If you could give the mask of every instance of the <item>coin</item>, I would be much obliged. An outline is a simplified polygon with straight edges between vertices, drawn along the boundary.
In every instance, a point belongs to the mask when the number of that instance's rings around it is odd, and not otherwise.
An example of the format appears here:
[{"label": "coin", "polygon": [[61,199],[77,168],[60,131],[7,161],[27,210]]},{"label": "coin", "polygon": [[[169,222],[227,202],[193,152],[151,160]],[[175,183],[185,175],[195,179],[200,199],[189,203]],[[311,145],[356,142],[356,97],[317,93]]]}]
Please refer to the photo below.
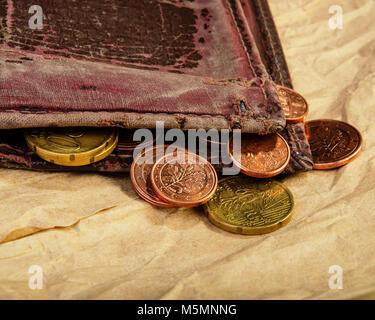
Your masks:
[{"label": "coin", "polygon": [[222,140],[219,136],[215,136],[211,137],[212,136],[207,136],[205,137],[198,137],[198,141],[202,141],[204,144],[208,145],[215,144],[220,145],[224,145],[226,144],[224,140],[223,142]]},{"label": "coin", "polygon": [[252,235],[268,233],[276,230],[288,223],[291,218],[294,205],[293,195],[285,186],[278,182],[270,180],[256,180],[241,175],[225,178],[219,181],[216,193],[211,200],[206,203],[204,207],[209,219],[213,224],[222,229],[230,232],[242,234]]},{"label": "coin", "polygon": [[241,154],[233,154],[233,137],[230,138],[229,145],[229,153],[233,160],[234,164],[240,168],[241,172],[249,176],[260,178],[266,178],[274,176],[284,171],[290,160],[290,149],[287,142],[278,134],[261,135],[251,134],[241,134]]},{"label": "coin", "polygon": [[330,169],[342,166],[355,159],[360,153],[363,141],[361,134],[356,128],[351,125],[341,121],[324,119],[322,120],[314,120],[305,123],[305,129],[312,153],[314,165],[314,169]]},{"label": "coin", "polygon": [[[151,183],[155,192],[162,200],[180,207],[190,207],[197,206],[206,202],[214,195],[218,181],[216,172],[210,163],[205,159],[195,154],[186,151],[175,154],[169,153],[156,162],[151,171]],[[189,155],[194,162],[189,161]]]},{"label": "coin", "polygon": [[24,135],[27,145],[41,158],[52,163],[64,166],[81,166],[96,162],[108,156],[116,147],[118,139],[118,130],[112,128],[82,127],[61,127],[57,128],[37,128],[26,130]]},{"label": "coin", "polygon": [[293,90],[289,88],[277,85],[276,87],[280,102],[285,115],[286,121],[290,123],[295,123],[304,121],[304,120],[308,113],[308,103],[300,94]]},{"label": "coin", "polygon": [[[169,208],[174,207],[174,205],[163,201],[164,200],[159,199],[153,190],[151,185],[150,176],[151,170],[153,165],[156,161],[158,154],[157,150],[162,147],[163,151],[164,156],[164,151],[167,146],[162,146],[158,145],[144,150],[137,155],[134,160],[131,166],[130,173],[131,181],[135,190],[140,197],[149,203],[156,206],[160,207]],[[142,158],[142,161],[139,160]]]},{"label": "coin", "polygon": [[135,141],[133,138],[136,130],[132,129],[133,130],[127,129],[122,129],[119,133],[119,140],[117,146],[117,150],[122,151],[132,151],[137,147],[144,149],[153,145],[155,139],[151,139],[142,141]]}]

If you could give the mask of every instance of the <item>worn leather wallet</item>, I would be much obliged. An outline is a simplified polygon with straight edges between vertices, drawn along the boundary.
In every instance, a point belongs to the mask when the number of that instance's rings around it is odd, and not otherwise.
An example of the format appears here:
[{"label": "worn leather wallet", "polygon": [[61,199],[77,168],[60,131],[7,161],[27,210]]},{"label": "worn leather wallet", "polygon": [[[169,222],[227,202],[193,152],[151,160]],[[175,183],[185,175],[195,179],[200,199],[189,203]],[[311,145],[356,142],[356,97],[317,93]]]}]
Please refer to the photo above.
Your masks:
[{"label": "worn leather wallet", "polygon": [[[1,31],[0,36],[0,167],[48,170],[127,171],[132,163],[132,154],[121,148],[122,137],[128,136],[128,129],[154,128],[157,121],[164,121],[165,128],[197,129],[240,129],[244,132],[263,134],[281,132],[291,146],[291,159],[287,172],[312,169],[312,158],[303,123],[287,124],[275,88],[276,84],[293,88],[277,32],[266,0],[85,0],[77,1],[39,0],[37,9],[31,0],[0,0]],[[42,160],[25,144],[23,128],[59,126],[107,126],[120,128],[119,143],[111,155],[101,161],[81,167],[63,167]]]}]

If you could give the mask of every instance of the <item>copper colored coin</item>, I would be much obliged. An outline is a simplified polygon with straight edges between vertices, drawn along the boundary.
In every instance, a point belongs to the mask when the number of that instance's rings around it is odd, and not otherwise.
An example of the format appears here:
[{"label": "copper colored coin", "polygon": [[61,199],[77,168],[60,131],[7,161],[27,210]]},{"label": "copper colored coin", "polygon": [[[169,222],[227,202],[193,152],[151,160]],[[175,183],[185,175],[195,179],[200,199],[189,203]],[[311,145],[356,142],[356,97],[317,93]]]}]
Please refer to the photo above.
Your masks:
[{"label": "copper colored coin", "polygon": [[119,138],[117,146],[117,150],[122,151],[132,151],[137,147],[144,149],[152,146],[154,142],[155,139],[145,140],[141,142],[142,141],[137,141],[133,140],[134,134],[136,130],[132,129],[121,129],[119,133]]},{"label": "copper colored coin", "polygon": [[[179,207],[191,207],[200,205],[211,199],[214,194],[217,187],[218,180],[216,172],[210,163],[203,158],[187,151],[183,153],[173,154],[168,154],[156,162],[151,171],[151,183],[156,194],[164,201],[175,205]],[[189,154],[190,156],[193,161],[189,161]]]},{"label": "copper colored coin", "polygon": [[359,155],[362,145],[362,137],[359,131],[354,127],[344,122],[335,120],[325,120],[317,120],[306,122],[305,127],[306,135],[308,139],[313,157],[314,169],[330,169],[342,166],[353,160]]},{"label": "copper colored coin", "polygon": [[290,151],[287,141],[278,134],[261,135],[251,134],[241,134],[241,154],[233,154],[233,138],[232,136],[229,142],[229,153],[233,160],[234,164],[240,168],[241,172],[249,176],[260,178],[266,178],[275,176],[284,171],[290,160]]},{"label": "copper colored coin", "polygon": [[286,121],[290,123],[295,123],[304,121],[305,117],[307,116],[308,110],[308,103],[300,94],[293,90],[289,88],[281,86],[277,86],[277,91],[281,105],[285,115]]},{"label": "copper colored coin", "polygon": [[164,155],[164,151],[167,146],[154,146],[156,147],[149,148],[143,151],[136,156],[131,166],[130,173],[131,180],[134,188],[138,195],[143,199],[151,204],[161,207],[168,208],[174,207],[174,204],[167,203],[160,199],[158,197],[154,192],[151,185],[150,176],[151,170],[153,165],[156,161],[158,155],[157,150],[163,149],[162,157]]}]

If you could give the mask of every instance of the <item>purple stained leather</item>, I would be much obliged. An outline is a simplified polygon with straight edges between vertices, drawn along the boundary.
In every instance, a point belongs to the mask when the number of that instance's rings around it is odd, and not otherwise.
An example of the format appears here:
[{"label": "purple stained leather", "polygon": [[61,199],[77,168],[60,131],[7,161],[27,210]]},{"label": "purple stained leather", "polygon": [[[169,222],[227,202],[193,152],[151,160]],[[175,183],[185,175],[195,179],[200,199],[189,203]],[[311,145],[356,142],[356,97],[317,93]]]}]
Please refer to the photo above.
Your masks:
[{"label": "purple stained leather", "polygon": [[[154,127],[157,120],[164,120],[166,128],[200,128],[207,129],[240,128],[245,132],[264,134],[280,131],[286,124],[275,89],[274,82],[291,87],[291,82],[274,24],[266,1],[217,0],[213,1],[197,0],[167,0],[149,1],[143,0],[75,1],[41,0],[37,2],[44,12],[44,26],[42,30],[33,30],[28,27],[29,14],[27,9],[35,3],[26,0],[12,1],[0,0],[0,12],[4,27],[0,36],[0,129],[52,126],[115,126],[127,128]],[[11,166],[21,162],[22,153],[12,160],[7,160],[12,153],[11,142],[4,141],[8,154],[3,153],[2,165]],[[25,158],[26,167],[50,169],[50,165],[36,160],[29,152]],[[114,165],[110,171],[120,170],[121,166]],[[114,164],[121,161],[112,156]],[[103,168],[96,164],[94,170]]]},{"label": "purple stained leather", "polygon": [[37,3],[44,9],[44,26],[42,30],[29,29],[28,1],[2,1],[6,8],[5,27],[0,54],[0,61],[3,71],[0,76],[0,121],[0,129],[42,126],[70,126],[75,125],[98,126],[118,125],[129,128],[154,127],[156,120],[165,120],[165,127],[200,128],[240,128],[244,131],[266,134],[280,130],[286,124],[274,86],[263,64],[247,21],[240,1],[136,1],[132,0],[92,1],[53,1],[42,0]]}]

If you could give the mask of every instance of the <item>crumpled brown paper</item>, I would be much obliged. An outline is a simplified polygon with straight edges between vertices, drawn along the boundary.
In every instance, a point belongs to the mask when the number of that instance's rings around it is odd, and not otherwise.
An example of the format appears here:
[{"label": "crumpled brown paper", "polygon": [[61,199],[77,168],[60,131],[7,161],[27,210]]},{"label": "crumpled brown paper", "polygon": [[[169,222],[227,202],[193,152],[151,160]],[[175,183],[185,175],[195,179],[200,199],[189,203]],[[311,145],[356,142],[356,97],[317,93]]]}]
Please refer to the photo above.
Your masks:
[{"label": "crumpled brown paper", "polygon": [[[363,152],[353,163],[336,170],[311,172],[294,175],[283,180],[293,193],[296,204],[293,219],[287,226],[273,233],[260,236],[244,236],[227,233],[210,224],[201,208],[189,209],[160,209],[152,206],[137,197],[126,174],[112,175],[94,174],[42,173],[0,169],[0,282],[0,298],[15,299],[267,299],[283,298],[288,299],[374,298],[375,286],[375,161],[374,93],[375,81],[375,29],[373,23],[375,12],[375,2],[371,0],[346,1],[342,0],[316,1],[301,0],[297,1],[271,0],[270,4],[281,38],[296,90],[303,94],[310,104],[310,113],[307,120],[329,118],[347,121],[360,129],[364,138]],[[341,5],[344,13],[343,30],[331,30],[328,25],[330,5]],[[329,288],[329,267],[339,265],[343,271],[343,289],[336,290]],[[43,285],[41,290],[29,288],[30,268],[33,264],[39,266],[43,273]]]}]

